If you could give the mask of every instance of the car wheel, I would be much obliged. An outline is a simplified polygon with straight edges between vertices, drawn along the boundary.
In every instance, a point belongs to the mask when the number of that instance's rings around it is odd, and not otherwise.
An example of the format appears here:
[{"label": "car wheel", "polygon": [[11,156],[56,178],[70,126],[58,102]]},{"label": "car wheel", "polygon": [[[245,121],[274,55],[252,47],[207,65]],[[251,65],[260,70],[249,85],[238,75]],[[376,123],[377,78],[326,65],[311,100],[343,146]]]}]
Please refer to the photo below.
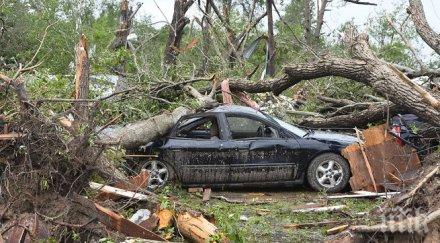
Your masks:
[{"label": "car wheel", "polygon": [[147,189],[150,190],[155,190],[162,187],[168,182],[174,180],[174,172],[172,168],[167,164],[161,161],[153,160],[152,161],[148,161],[144,166],[144,170],[145,168],[149,173],[149,179]]},{"label": "car wheel", "polygon": [[346,160],[339,155],[335,154],[327,153],[317,156],[311,163],[307,171],[307,178],[310,185],[313,189],[320,191],[335,192],[339,192],[343,190],[348,184],[350,176],[350,169],[349,165]]}]

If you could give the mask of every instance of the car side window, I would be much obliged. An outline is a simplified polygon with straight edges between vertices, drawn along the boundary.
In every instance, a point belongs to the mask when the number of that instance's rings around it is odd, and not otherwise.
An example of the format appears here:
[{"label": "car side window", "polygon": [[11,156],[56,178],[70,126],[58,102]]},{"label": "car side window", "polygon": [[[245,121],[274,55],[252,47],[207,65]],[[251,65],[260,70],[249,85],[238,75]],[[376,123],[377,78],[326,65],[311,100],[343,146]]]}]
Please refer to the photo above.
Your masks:
[{"label": "car side window", "polygon": [[227,120],[229,127],[231,133],[232,139],[237,139],[260,138],[279,138],[278,133],[276,129],[265,123],[258,120],[252,119],[247,117],[233,116],[227,116]]},{"label": "car side window", "polygon": [[209,116],[207,117],[203,117],[189,118],[181,122],[175,134],[175,137],[185,138],[202,139],[220,139],[219,127],[215,116]]}]

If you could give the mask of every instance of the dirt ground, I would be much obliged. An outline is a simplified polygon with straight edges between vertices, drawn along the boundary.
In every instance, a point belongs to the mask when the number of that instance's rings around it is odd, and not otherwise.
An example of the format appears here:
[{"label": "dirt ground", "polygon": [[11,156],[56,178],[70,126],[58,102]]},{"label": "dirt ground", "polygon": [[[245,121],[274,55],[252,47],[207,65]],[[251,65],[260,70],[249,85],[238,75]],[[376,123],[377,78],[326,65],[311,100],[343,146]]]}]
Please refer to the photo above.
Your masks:
[{"label": "dirt ground", "polygon": [[[326,230],[333,227],[348,223],[359,224],[369,224],[376,219],[361,214],[369,211],[381,203],[385,199],[326,199],[326,193],[313,192],[309,189],[300,187],[275,190],[271,189],[251,190],[213,190],[209,202],[203,203],[201,192],[189,193],[185,189],[168,188],[164,190],[171,198],[179,196],[179,201],[186,204],[190,208],[201,211],[213,217],[217,226],[234,242],[286,242],[323,241],[327,237]],[[346,205],[345,209],[337,212],[305,213],[296,213],[291,211],[305,206],[312,203],[325,206],[338,205]],[[333,226],[326,226],[303,228],[286,228],[285,225],[321,222],[324,221],[341,221]],[[230,202],[225,202],[226,197]]]}]

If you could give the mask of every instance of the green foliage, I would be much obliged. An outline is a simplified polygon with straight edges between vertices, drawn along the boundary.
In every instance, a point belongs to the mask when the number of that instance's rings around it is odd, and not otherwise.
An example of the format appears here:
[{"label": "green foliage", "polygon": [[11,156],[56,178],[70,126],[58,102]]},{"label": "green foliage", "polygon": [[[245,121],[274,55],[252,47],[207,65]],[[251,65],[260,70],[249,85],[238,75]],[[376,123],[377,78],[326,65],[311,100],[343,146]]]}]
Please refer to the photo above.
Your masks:
[{"label": "green foliage", "polygon": [[[169,104],[150,99],[146,95],[152,87],[164,80],[177,82],[196,76],[208,76],[215,73],[218,80],[226,78],[244,78],[256,68],[256,72],[248,82],[258,82],[265,66],[266,48],[262,41],[248,61],[239,57],[233,65],[229,64],[227,34],[226,29],[214,13],[210,36],[208,53],[203,53],[204,42],[202,30],[196,21],[191,22],[185,29],[176,66],[168,69],[164,67],[162,61],[169,31],[167,24],[161,27],[152,23],[148,16],[138,15],[133,24],[132,31],[138,38],[130,40],[136,52],[123,48],[116,50],[109,50],[108,46],[113,38],[118,24],[119,8],[117,0],[86,1],[74,0],[7,0],[0,10],[2,18],[6,21],[7,32],[0,40],[0,69],[2,60],[8,64],[25,63],[31,59],[38,47],[48,25],[47,36],[35,61],[43,64],[26,81],[32,99],[58,98],[71,99],[74,93],[74,48],[81,32],[88,37],[91,69],[91,93],[89,98],[96,98],[112,92],[117,78],[113,70],[117,67],[124,66],[128,85],[139,88],[139,92],[119,96],[101,103],[97,121],[104,123],[110,118],[123,114],[122,122],[128,122],[146,118],[181,105],[192,107],[199,107],[197,101],[180,91],[159,94],[158,97],[169,100]],[[304,45],[304,0],[299,1],[282,1],[278,8],[282,11],[284,22],[278,19],[275,10],[276,71],[278,76],[282,75],[282,66],[289,63],[304,63],[315,57]],[[283,93],[290,97],[300,88],[304,88],[308,93],[308,102],[300,109],[308,111],[315,111],[320,108],[321,102],[315,99],[317,95],[322,95],[359,101],[363,100],[365,94],[373,94],[372,89],[359,83],[336,77],[318,79],[308,82],[302,82]],[[379,57],[387,61],[413,67],[417,65],[401,37],[388,25],[386,13],[384,12],[371,19],[369,31],[372,48]],[[250,10],[250,1],[237,4],[233,1],[232,8],[229,12],[228,22],[237,35],[245,29],[248,19],[241,6],[246,6]],[[406,39],[416,43],[416,34],[410,21],[404,20],[407,16],[402,5],[388,16],[401,30]],[[343,57],[348,55],[346,48],[322,36],[312,47],[320,54],[324,51]],[[47,112],[51,111],[57,113],[68,110],[72,104],[67,102],[44,102],[40,105]],[[252,41],[267,34],[264,20],[245,38],[243,48],[247,47]],[[265,12],[265,1],[260,0],[256,5],[255,17]],[[202,73],[201,66],[207,56],[209,63],[207,73]],[[8,102],[1,112],[8,114],[14,113]],[[437,57],[428,65],[433,68],[438,68],[440,61]],[[197,88],[206,88],[209,82],[201,82],[193,85]],[[0,100],[9,99],[12,93],[9,89],[8,94],[0,94]],[[216,1],[221,10],[229,1]],[[313,21],[312,28],[317,25]]]}]

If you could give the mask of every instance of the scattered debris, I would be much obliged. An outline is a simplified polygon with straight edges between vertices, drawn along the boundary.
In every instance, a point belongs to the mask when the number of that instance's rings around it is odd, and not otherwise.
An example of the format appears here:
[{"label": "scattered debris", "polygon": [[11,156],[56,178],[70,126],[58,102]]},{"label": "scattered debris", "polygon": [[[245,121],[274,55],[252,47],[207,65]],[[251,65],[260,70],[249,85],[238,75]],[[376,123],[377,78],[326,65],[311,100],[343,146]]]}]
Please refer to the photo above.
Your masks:
[{"label": "scattered debris", "polygon": [[349,161],[352,172],[352,176],[350,180],[351,188],[356,191],[363,190],[377,192],[383,192],[387,188],[392,188],[397,189],[401,186],[406,185],[412,182],[417,178],[415,172],[420,166],[420,162],[416,150],[406,145],[402,146],[396,143],[396,138],[387,133],[386,124],[368,128],[362,132],[364,138],[364,142],[359,144],[353,144],[342,150],[342,155]]},{"label": "scattered debris", "polygon": [[[428,164],[423,169],[422,175],[412,189],[405,193],[385,201],[379,210],[373,210],[371,214],[381,215],[382,221],[374,225],[357,225],[349,227],[351,231],[361,236],[367,237],[374,241],[380,241],[384,239],[392,239],[397,240],[402,238],[420,242],[438,242],[440,228],[438,223],[440,219],[440,206],[438,194],[440,193],[440,183],[439,178],[440,174],[439,155],[433,154],[433,164]],[[424,159],[427,164],[431,159],[428,157]]]},{"label": "scattered debris", "polygon": [[81,212],[91,217],[91,218],[95,218],[105,225],[127,236],[136,237],[153,240],[165,241],[165,239],[151,231],[141,226],[126,219],[121,215],[114,212],[90,200],[79,195],[73,195],[73,201],[78,207]]},{"label": "scattered debris", "polygon": [[292,212],[295,213],[315,212],[329,212],[338,211],[342,209],[346,208],[346,205],[338,205],[334,206],[329,206],[319,207],[315,207],[300,209],[293,209]]},{"label": "scattered debris", "polygon": [[41,240],[43,241],[49,237],[50,237],[50,233],[45,224],[45,223],[38,218],[37,214],[32,214],[26,213],[21,215],[20,215],[18,219],[13,222],[9,222],[9,226],[6,231],[5,231],[0,234],[0,242],[23,242],[27,243],[34,242]]},{"label": "scattered debris", "polygon": [[136,213],[132,215],[132,216],[129,220],[137,224],[141,224],[140,223],[145,221],[149,219],[151,214],[150,210],[146,209],[139,209]]},{"label": "scattered debris", "polygon": [[248,221],[249,219],[247,216],[243,215],[241,215],[239,219],[242,221]]}]

